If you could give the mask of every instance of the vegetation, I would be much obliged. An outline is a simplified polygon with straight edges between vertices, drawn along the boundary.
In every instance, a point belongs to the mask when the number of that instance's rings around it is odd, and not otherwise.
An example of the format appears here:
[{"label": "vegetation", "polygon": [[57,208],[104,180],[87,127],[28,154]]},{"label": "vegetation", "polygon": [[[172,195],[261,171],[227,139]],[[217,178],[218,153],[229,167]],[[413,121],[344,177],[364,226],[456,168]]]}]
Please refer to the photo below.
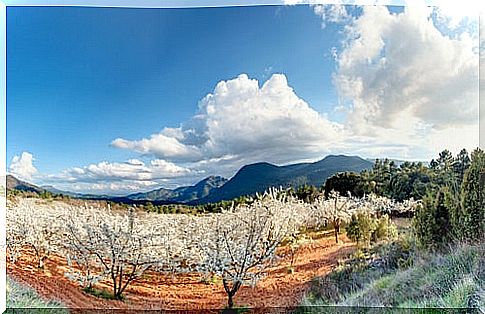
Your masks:
[{"label": "vegetation", "polygon": [[54,301],[45,300],[38,296],[31,288],[24,286],[7,276],[6,287],[7,296],[6,301],[7,313],[22,313],[23,309],[25,309],[25,313],[31,312],[36,309],[35,313],[52,313],[61,314],[68,313],[68,311],[64,309],[61,303]]},{"label": "vegetation", "polygon": [[[422,204],[417,209],[414,224],[417,239],[424,248],[438,248],[452,241],[475,241],[484,237],[485,233],[485,163],[485,154],[482,150],[478,149],[472,153],[470,163],[466,162],[466,170],[462,171],[463,167],[453,168],[448,153],[440,155],[444,161],[435,167],[440,170],[447,169],[452,172],[442,172],[441,181],[442,187],[430,189]],[[461,159],[467,160],[462,155]]]},{"label": "vegetation", "polygon": [[349,193],[354,196],[358,197],[362,197],[366,194],[368,194],[372,191],[369,183],[361,174],[350,172],[345,172],[341,173],[338,173],[334,175],[327,179],[325,183],[323,188],[325,196],[329,196],[332,191],[338,192],[342,195],[346,195]]},{"label": "vegetation", "polygon": [[[387,216],[374,217],[373,213],[363,210],[353,213],[346,227],[348,237],[359,245],[360,249],[327,276],[314,279],[311,290],[302,305],[379,306],[386,306],[412,308],[433,307],[460,308],[485,308],[485,219],[485,153],[477,148],[469,157],[465,149],[454,158],[448,150],[444,151],[426,167],[419,163],[404,163],[398,167],[390,160],[377,161],[372,171],[364,171],[361,175],[373,184],[366,185],[379,195],[386,195],[398,200],[413,197],[423,199],[417,205],[411,228],[396,239],[396,229]],[[344,175],[335,177],[343,180]],[[383,242],[377,239],[388,240]]]},{"label": "vegetation", "polygon": [[[14,260],[26,245],[35,251],[39,268],[53,251],[67,256],[69,269],[66,275],[88,292],[104,296],[95,288],[98,280],[108,280],[112,287],[111,297],[121,300],[126,288],[149,269],[161,272],[176,273],[195,271],[206,274],[213,282],[221,282],[228,299],[228,308],[234,308],[234,298],[242,285],[255,285],[277,258],[276,249],[285,242],[291,248],[290,273],[306,231],[331,226],[338,244],[340,230],[345,228],[349,238],[357,243],[358,249],[351,258],[341,264],[327,276],[315,279],[306,304],[413,306],[460,306],[483,302],[484,280],[483,245],[485,233],[485,153],[478,148],[469,156],[464,149],[455,158],[446,150],[428,165],[406,162],[399,165],[390,160],[376,161],[373,169],[359,173],[339,173],[329,178],[322,188],[304,185],[296,189],[271,189],[264,194],[198,206],[141,204],[133,207],[123,204],[105,203],[109,208],[80,206],[34,208],[32,200],[23,199],[6,213],[9,221],[7,232],[9,256]],[[411,227],[399,234],[391,218],[404,215],[413,216]],[[53,196],[44,192],[42,198],[49,200]]]},{"label": "vegetation", "polygon": [[376,218],[370,211],[361,210],[358,212],[353,214],[349,222],[346,227],[346,231],[348,238],[357,243],[357,245],[366,247],[370,246],[371,242],[374,243],[383,240],[389,240],[394,239],[397,235],[397,229],[390,219],[388,215],[383,215],[379,218]]},{"label": "vegetation", "polygon": [[[483,259],[485,252],[484,242],[473,245],[462,244],[448,248],[445,252],[437,254],[423,252],[416,256],[408,255],[410,250],[403,246],[393,247],[386,247],[389,251],[381,253],[384,259],[378,263],[379,259],[367,253],[364,257],[355,256],[337,269],[327,277],[314,279],[312,291],[304,301],[304,305],[318,305],[329,304],[343,306],[387,306],[409,308],[438,307],[453,308],[470,308],[483,306],[485,301],[485,263]],[[413,262],[410,266],[405,260],[411,258]]]}]

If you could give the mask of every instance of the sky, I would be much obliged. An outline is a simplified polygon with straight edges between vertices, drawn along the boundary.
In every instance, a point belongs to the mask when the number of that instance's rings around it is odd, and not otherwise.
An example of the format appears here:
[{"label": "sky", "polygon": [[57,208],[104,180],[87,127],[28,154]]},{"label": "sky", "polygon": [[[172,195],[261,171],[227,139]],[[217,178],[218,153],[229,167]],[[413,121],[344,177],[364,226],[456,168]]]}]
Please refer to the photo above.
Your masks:
[{"label": "sky", "polygon": [[77,192],[120,195],[162,187],[169,188],[192,184],[209,175],[232,176],[242,165],[263,161],[280,164],[319,160],[330,154],[358,155],[364,158],[391,158],[413,160],[429,160],[446,148],[456,153],[463,147],[470,151],[478,145],[478,21],[473,15],[424,6],[402,7],[323,5],[283,5],[248,7],[157,9],[55,7],[7,7],[7,172],[27,181]]}]

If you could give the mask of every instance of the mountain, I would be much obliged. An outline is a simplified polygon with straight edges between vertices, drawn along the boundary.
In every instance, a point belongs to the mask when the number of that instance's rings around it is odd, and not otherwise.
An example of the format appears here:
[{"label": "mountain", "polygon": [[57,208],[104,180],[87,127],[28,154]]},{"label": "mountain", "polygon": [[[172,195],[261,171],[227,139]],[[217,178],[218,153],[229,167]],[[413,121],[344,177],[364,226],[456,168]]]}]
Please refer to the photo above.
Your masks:
[{"label": "mountain", "polygon": [[360,172],[365,169],[371,169],[374,163],[356,156],[330,155],[319,161],[312,163],[301,163],[282,166],[278,166],[265,162],[261,162],[243,166],[230,180],[217,176],[210,176],[192,186],[179,187],[173,190],[162,188],[147,192],[131,194],[123,197],[116,196],[81,194],[59,190],[51,186],[39,187],[19,180],[11,176],[7,176],[7,189],[12,189],[35,192],[40,194],[44,191],[49,191],[55,194],[63,194],[76,198],[98,200],[109,200],[118,202],[138,204],[150,201],[156,204],[183,203],[192,205],[218,202],[222,200],[230,200],[245,195],[253,195],[257,192],[263,192],[271,187],[297,187],[304,184],[319,186],[323,185],[328,177],[336,173],[345,171]]},{"label": "mountain", "polygon": [[61,190],[49,185],[45,185],[47,186],[41,186],[41,188],[50,192],[54,194],[61,194],[66,195],[72,197],[82,198],[83,196],[83,194]]},{"label": "mountain", "polygon": [[6,180],[7,190],[17,190],[36,193],[40,194],[41,193],[45,191],[45,190],[39,187],[29,183],[20,180],[11,175],[6,175]]},{"label": "mountain", "polygon": [[197,200],[208,196],[213,190],[218,188],[227,182],[227,179],[219,176],[210,176],[199,182],[193,186],[186,186],[177,188],[173,190],[163,188],[144,193],[137,193],[126,196],[126,198],[133,200],[165,201],[177,203],[185,203]]},{"label": "mountain", "polygon": [[44,186],[41,186],[41,188],[54,194],[58,195],[63,194],[61,195],[69,196],[73,198],[85,199],[100,200],[110,200],[116,198],[115,196],[111,196],[103,194],[104,195],[96,194],[86,194],[67,191],[58,189],[52,186],[48,185]]},{"label": "mountain", "polygon": [[271,187],[296,187],[305,184],[320,186],[324,184],[326,179],[336,173],[348,171],[355,172],[360,172],[365,169],[371,169],[374,163],[356,156],[330,155],[319,161],[312,163],[304,163],[282,166],[278,166],[265,162],[252,164],[244,166],[225,184],[205,197],[191,203],[196,204],[211,203],[223,200],[229,200],[244,195],[253,195],[257,192],[263,192]]}]

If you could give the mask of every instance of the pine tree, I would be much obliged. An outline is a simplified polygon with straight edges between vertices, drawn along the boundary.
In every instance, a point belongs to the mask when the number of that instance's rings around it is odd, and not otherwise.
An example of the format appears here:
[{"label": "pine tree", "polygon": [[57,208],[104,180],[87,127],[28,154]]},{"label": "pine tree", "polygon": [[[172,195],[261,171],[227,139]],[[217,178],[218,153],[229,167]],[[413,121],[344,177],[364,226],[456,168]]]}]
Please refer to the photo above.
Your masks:
[{"label": "pine tree", "polygon": [[478,239],[485,235],[485,157],[485,153],[480,149],[476,149],[471,155],[471,163],[464,176],[461,192],[461,200],[462,206],[461,211],[462,217],[461,221],[462,234],[466,239]]}]

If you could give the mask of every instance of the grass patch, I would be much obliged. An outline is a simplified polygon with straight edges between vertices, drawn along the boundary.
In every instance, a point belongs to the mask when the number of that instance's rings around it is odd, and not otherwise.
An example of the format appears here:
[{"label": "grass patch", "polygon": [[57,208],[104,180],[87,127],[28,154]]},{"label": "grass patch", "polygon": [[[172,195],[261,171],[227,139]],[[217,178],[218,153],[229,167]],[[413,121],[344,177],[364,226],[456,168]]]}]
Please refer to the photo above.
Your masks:
[{"label": "grass patch", "polygon": [[[463,244],[451,247],[444,253],[426,253],[412,254],[412,247],[405,243],[395,243],[385,247],[378,248],[357,257],[356,256],[325,277],[315,279],[310,293],[303,302],[303,306],[324,305],[353,306],[364,307],[421,308],[451,308],[455,309],[472,308],[478,308],[485,309],[485,242],[475,244]],[[373,254],[378,256],[373,258],[367,256]],[[379,267],[373,267],[377,262]]]},{"label": "grass patch", "polygon": [[[110,300],[116,300],[115,296],[112,293],[102,289],[97,289],[93,287],[86,287],[82,289],[84,292],[99,298]],[[124,302],[125,298],[122,294],[121,299],[122,302],[123,300]]]},{"label": "grass patch", "polygon": [[54,313],[65,314],[69,313],[60,302],[53,300],[46,300],[40,297],[34,290],[15,281],[7,276],[6,287],[7,298],[6,303],[7,311],[4,313]]}]

